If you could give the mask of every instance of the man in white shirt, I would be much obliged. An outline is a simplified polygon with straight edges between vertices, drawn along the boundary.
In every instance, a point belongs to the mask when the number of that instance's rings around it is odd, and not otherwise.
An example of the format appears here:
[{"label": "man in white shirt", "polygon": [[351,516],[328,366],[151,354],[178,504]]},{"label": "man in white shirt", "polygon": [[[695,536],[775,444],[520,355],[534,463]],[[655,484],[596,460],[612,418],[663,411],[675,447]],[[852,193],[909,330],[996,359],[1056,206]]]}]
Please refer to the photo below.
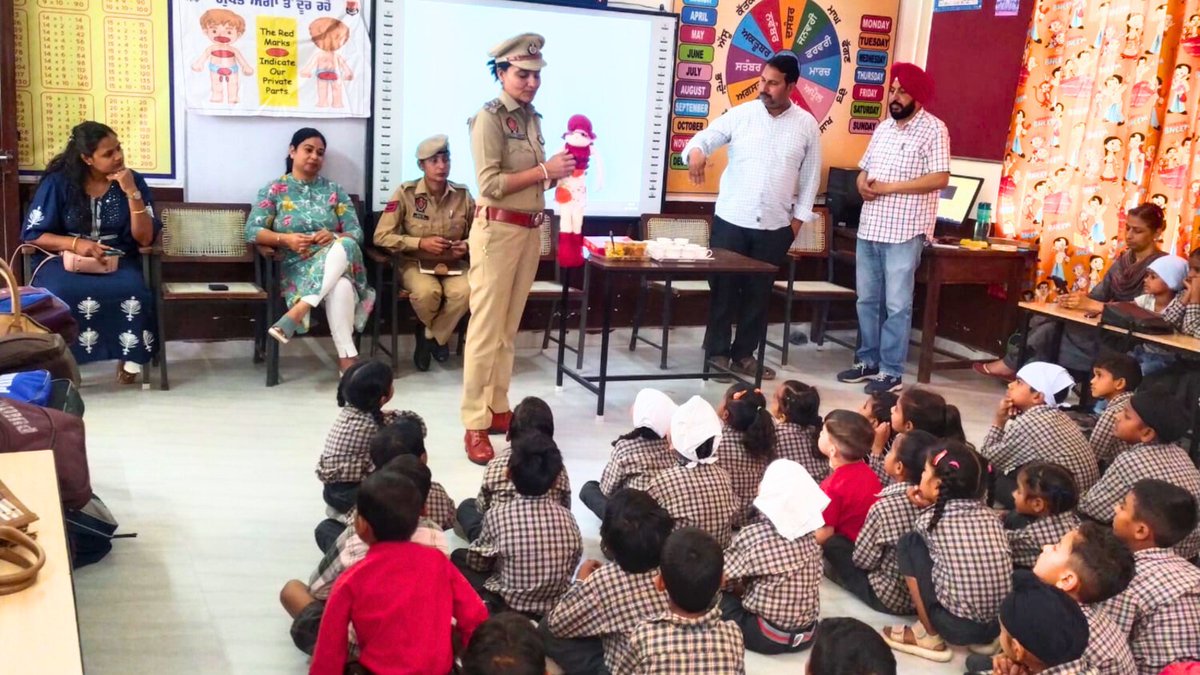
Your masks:
[{"label": "man in white shirt", "polygon": [[[789,52],[774,57],[761,69],[758,99],[732,108],[691,139],[682,153],[693,183],[702,184],[708,157],[721,146],[729,144],[727,166],[722,174],[710,241],[713,247],[726,249],[778,266],[783,264],[797,227],[816,218],[811,209],[819,183],[821,165],[818,124],[811,114],[791,101],[799,75],[799,61]],[[760,275],[715,275],[709,279],[712,305],[705,340],[715,364],[752,377],[759,367],[754,355],[763,337],[772,281]],[[774,370],[764,367],[763,379],[774,379]],[[732,337],[731,323],[737,322],[736,340]]]},{"label": "man in white shirt", "polygon": [[948,184],[950,172],[950,142],[945,124],[924,109],[922,104],[932,98],[933,82],[923,70],[913,64],[899,63],[893,64],[889,103],[890,117],[877,127],[859,166],[857,186],[864,200],[857,236],[856,255],[856,288],[860,342],[853,367],[836,375],[840,382],[867,382],[866,393],[900,390],[910,337],[915,272],[926,243],[932,240],[940,191]]}]

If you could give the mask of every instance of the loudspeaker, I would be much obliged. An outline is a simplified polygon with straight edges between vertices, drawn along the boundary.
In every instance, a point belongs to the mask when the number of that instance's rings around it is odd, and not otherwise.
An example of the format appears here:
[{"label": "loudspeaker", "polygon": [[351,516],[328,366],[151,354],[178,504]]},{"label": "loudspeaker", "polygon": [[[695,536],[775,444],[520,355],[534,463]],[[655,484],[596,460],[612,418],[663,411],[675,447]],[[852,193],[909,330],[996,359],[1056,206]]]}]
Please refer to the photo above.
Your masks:
[{"label": "loudspeaker", "polygon": [[862,198],[856,186],[856,180],[860,170],[856,168],[850,168],[830,167],[828,175],[826,201],[834,226],[857,227],[863,203]]}]

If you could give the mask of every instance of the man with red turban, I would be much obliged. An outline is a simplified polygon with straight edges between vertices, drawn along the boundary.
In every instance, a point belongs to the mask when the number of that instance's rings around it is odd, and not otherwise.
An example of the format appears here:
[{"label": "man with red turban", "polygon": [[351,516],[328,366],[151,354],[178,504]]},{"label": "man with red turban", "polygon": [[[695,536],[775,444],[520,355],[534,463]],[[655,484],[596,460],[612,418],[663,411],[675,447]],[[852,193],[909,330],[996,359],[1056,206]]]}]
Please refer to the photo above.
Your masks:
[{"label": "man with red turban", "polygon": [[838,374],[837,379],[843,382],[867,382],[865,389],[869,393],[900,390],[911,330],[914,277],[924,246],[932,240],[940,191],[948,184],[950,172],[950,142],[945,124],[923,108],[933,98],[933,82],[920,67],[906,63],[895,63],[892,68],[888,102],[890,117],[878,125],[859,165],[857,187],[864,200],[859,226],[856,250],[856,286],[860,342],[853,367]]}]

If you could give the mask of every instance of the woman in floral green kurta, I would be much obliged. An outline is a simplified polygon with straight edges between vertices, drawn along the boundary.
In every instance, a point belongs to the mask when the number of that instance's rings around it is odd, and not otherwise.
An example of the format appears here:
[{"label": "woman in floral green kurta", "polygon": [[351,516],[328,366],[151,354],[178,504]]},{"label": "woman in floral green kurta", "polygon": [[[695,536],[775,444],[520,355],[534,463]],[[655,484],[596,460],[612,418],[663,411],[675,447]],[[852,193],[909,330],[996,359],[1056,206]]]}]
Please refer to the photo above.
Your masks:
[{"label": "woman in floral green kurta", "polygon": [[319,175],[324,159],[325,139],[316,129],[304,128],[294,134],[287,161],[288,172],[262,189],[245,226],[247,241],[285,249],[282,265],[282,292],[290,310],[268,331],[271,336],[285,344],[294,334],[307,331],[310,310],[324,300],[331,333],[338,351],[339,369],[344,371],[357,357],[352,332],[362,330],[374,303],[375,292],[367,283],[360,246],[363,234],[348,193],[339,185]]}]

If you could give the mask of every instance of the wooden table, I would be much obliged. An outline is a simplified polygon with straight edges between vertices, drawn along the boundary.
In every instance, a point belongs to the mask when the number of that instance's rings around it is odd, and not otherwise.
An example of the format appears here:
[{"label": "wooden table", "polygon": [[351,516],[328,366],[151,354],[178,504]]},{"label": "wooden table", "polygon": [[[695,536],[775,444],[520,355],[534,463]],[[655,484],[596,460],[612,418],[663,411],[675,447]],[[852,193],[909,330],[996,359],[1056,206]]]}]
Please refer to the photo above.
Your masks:
[{"label": "wooden table", "polygon": [[25,505],[40,517],[29,529],[46,552],[46,562],[33,586],[17,593],[0,597],[0,673],[52,673],[59,675],[83,672],[70,560],[64,530],[64,523],[52,451],[0,453],[0,478]]},{"label": "wooden table", "polygon": [[[598,374],[590,375],[582,373],[583,341],[584,332],[580,331],[579,359],[574,369],[566,364],[566,311],[560,314],[556,385],[562,387],[564,375],[597,395],[597,416],[603,416],[607,383],[619,381],[641,381],[687,379],[709,379],[725,373],[745,382],[739,375],[712,363],[706,346],[701,371],[679,373],[661,370],[649,373],[611,375],[608,371],[608,358],[612,318],[612,277],[619,274],[658,277],[668,280],[667,294],[670,292],[669,280],[678,276],[705,276],[713,274],[762,274],[774,278],[778,271],[776,266],[724,249],[713,249],[713,259],[704,261],[617,261],[598,256],[590,256],[585,265],[585,289],[592,271],[602,273],[603,287],[601,344]],[[757,358],[758,367],[753,384],[756,388],[761,384],[766,341],[766,314],[764,313],[763,338],[759,342]],[[569,283],[563,280],[563,308],[566,304]],[[586,301],[581,311],[581,324],[586,325]]]}]

